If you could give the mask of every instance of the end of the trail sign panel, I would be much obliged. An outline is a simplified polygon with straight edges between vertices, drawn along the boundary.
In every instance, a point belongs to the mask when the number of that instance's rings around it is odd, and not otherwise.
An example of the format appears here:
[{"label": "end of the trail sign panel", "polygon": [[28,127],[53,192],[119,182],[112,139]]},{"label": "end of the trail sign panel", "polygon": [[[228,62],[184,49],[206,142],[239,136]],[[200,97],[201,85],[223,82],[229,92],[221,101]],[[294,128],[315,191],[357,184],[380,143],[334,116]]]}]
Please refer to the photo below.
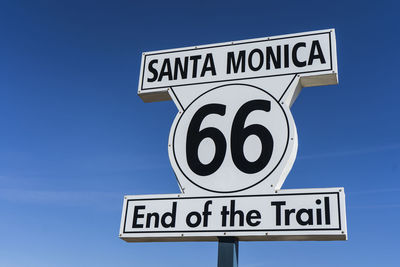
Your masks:
[{"label": "end of the trail sign panel", "polygon": [[342,188],[321,189],[283,190],[274,194],[196,197],[190,197],[182,194],[170,195],[126,196],[124,201],[123,214],[120,232],[121,238],[128,242],[175,241],[217,241],[217,236],[235,236],[241,241],[307,240],[346,240],[345,200]]},{"label": "end of the trail sign panel", "polygon": [[168,142],[168,154],[182,194],[167,195],[125,196],[119,237],[130,242],[185,241],[203,241],[216,240],[221,236],[233,236],[245,241],[268,240],[346,240],[347,236],[344,189],[340,188],[280,190],[296,158],[298,143],[297,129],[290,109],[303,87],[338,84],[335,30],[325,30],[233,42],[143,53],[142,59],[138,94],[146,102],[173,100],[178,110],[171,127]]}]

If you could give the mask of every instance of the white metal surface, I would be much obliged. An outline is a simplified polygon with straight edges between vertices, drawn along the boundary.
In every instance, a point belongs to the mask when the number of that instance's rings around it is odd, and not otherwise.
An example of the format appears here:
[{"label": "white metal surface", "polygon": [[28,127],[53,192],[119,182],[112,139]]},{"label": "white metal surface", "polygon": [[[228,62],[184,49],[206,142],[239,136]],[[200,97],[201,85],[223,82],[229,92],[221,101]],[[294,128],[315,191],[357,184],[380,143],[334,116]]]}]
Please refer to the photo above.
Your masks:
[{"label": "white metal surface", "polygon": [[[297,150],[297,134],[295,125],[289,109],[290,100],[287,104],[279,100],[297,77],[284,78],[279,77],[274,79],[279,86],[269,85],[273,88],[269,90],[269,86],[258,87],[253,85],[237,83],[221,85],[204,92],[190,103],[186,100],[187,106],[181,108],[171,128],[169,143],[169,153],[171,164],[179,181],[182,191],[190,195],[201,194],[226,193],[248,193],[257,194],[269,192],[279,189],[293,164]],[[190,165],[190,156],[196,156],[203,168],[210,172],[204,174],[197,173],[194,167]],[[179,99],[185,99],[186,93],[176,92],[171,92],[178,108],[181,104]],[[217,115],[213,109],[200,116],[201,110],[212,104],[222,111]],[[217,158],[223,152],[223,158],[214,171],[211,171],[211,162]],[[191,125],[195,125],[197,120],[198,125],[194,131],[190,130]],[[207,135],[207,131],[218,131],[221,133]],[[244,168],[246,164],[251,166],[251,170]],[[272,150],[271,155],[262,151]],[[257,169],[255,161],[261,161]],[[221,135],[219,139],[214,135]],[[197,143],[191,146],[191,142]],[[248,110],[244,111],[247,105]]]},{"label": "white metal surface", "polygon": [[347,235],[345,205],[345,196],[342,188],[327,188],[323,189],[312,189],[282,190],[273,194],[258,195],[189,197],[185,195],[163,195],[125,196],[120,232],[120,237],[126,241],[131,242],[174,241],[206,241],[217,240],[217,236],[236,236],[242,241],[275,240],[347,240]]},{"label": "white metal surface", "polygon": [[334,84],[338,82],[335,33],[333,29],[210,45],[143,53],[138,93],[145,102],[173,100],[179,110],[170,129],[168,148],[170,161],[177,178],[182,194],[170,195],[125,196],[119,237],[129,242],[187,241],[215,241],[222,236],[238,237],[242,241],[271,240],[347,240],[347,234],[344,192],[342,188],[279,190],[295,162],[298,143],[296,127],[290,109],[303,87]]},{"label": "white metal surface", "polygon": [[337,84],[336,43],[334,29],[323,30],[255,39],[191,47],[142,53],[142,59],[138,94],[146,102],[169,100],[168,89],[183,86],[222,82],[229,82],[241,80],[249,80],[286,75],[301,75],[303,87],[310,86],[332,84]]}]

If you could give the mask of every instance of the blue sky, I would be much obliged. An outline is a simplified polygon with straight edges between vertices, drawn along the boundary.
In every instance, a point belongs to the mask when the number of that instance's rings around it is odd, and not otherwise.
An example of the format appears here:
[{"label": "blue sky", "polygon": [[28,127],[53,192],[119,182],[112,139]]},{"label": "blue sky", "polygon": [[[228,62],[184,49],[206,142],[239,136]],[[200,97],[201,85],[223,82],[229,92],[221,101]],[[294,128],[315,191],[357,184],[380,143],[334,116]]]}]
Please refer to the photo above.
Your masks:
[{"label": "blue sky", "polygon": [[172,101],[145,104],[136,94],[141,52],[331,28],[336,28],[339,74],[339,85],[305,88],[292,108],[299,136],[299,149],[296,163],[282,188],[300,188],[345,187],[349,241],[315,242],[241,242],[239,252],[240,267],[273,266],[397,266],[400,211],[400,142],[398,64],[400,57],[398,19],[399,4],[395,1],[182,1],[1,1],[0,7],[0,266],[217,266],[217,243],[126,243],[118,238],[123,194],[165,194],[179,191],[167,154],[168,133],[177,110]]}]

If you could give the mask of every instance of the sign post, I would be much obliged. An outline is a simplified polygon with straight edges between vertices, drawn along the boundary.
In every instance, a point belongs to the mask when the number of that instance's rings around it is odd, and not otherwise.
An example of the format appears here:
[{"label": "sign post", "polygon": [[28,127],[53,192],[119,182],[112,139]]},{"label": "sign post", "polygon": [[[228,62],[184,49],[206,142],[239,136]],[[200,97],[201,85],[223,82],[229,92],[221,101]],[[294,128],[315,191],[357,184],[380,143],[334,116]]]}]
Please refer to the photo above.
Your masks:
[{"label": "sign post", "polygon": [[133,196],[125,196],[119,237],[128,242],[219,241],[218,266],[237,266],[238,241],[297,240],[346,240],[347,236],[344,189],[338,188],[281,190],[281,186],[289,173],[296,158],[298,143],[296,126],[290,109],[303,87],[338,84],[335,32],[331,29],[326,30],[170,50],[143,53],[138,94],[146,102],[173,100],[179,110],[170,129],[168,145],[169,158],[180,188],[181,194]]},{"label": "sign post", "polygon": [[239,246],[237,238],[233,237],[220,237],[218,243],[218,267],[238,267],[238,246]]}]

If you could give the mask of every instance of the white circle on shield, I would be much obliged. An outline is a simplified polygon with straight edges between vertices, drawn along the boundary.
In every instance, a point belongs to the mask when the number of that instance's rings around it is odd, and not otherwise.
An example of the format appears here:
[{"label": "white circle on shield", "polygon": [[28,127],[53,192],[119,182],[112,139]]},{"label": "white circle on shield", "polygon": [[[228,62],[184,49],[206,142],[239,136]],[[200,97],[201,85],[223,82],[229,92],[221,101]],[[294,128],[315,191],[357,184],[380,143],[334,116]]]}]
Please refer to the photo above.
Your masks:
[{"label": "white circle on shield", "polygon": [[282,107],[274,97],[263,89],[251,85],[241,84],[230,84],[211,89],[194,100],[181,115],[176,125],[173,138],[173,152],[174,158],[181,173],[193,184],[207,191],[221,193],[238,192],[252,187],[264,180],[277,168],[286,152],[289,140],[289,128],[288,119]]}]

